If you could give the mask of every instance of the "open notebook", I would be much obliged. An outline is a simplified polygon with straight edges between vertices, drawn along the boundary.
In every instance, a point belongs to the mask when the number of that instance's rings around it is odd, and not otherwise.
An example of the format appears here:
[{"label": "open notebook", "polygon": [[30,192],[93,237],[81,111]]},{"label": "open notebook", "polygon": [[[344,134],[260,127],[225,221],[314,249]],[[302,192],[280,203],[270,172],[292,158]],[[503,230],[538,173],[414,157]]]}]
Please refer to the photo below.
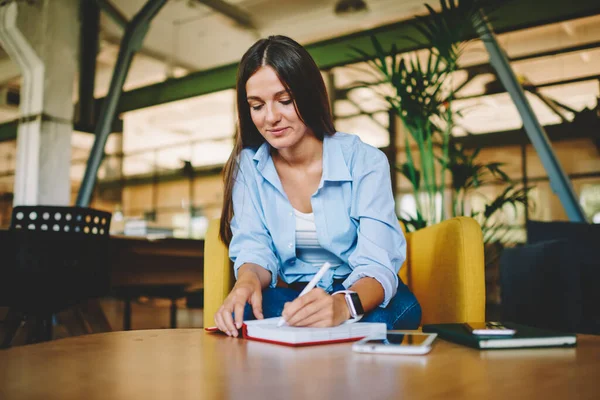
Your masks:
[{"label": "open notebook", "polygon": [[[280,317],[267,319],[250,321],[245,321],[242,328],[242,336],[247,339],[279,344],[290,346],[304,346],[337,343],[355,341],[368,336],[384,336],[386,333],[386,327],[385,323],[365,323],[361,322],[344,324],[335,327],[325,328],[289,327],[290,326],[276,327]],[[216,328],[206,328],[207,331],[213,332],[217,331]]]}]

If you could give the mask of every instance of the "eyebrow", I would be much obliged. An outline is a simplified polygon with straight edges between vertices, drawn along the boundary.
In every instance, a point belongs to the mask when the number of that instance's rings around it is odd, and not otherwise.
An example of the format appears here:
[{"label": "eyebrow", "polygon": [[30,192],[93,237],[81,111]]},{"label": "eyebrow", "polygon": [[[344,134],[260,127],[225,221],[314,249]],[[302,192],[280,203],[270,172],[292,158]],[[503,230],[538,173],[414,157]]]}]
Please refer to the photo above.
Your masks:
[{"label": "eyebrow", "polygon": [[[275,93],[273,97],[277,97],[282,95],[285,94],[290,94],[288,90],[285,89]],[[248,96],[247,99],[247,101],[254,100],[262,100],[260,97],[256,96]]]}]

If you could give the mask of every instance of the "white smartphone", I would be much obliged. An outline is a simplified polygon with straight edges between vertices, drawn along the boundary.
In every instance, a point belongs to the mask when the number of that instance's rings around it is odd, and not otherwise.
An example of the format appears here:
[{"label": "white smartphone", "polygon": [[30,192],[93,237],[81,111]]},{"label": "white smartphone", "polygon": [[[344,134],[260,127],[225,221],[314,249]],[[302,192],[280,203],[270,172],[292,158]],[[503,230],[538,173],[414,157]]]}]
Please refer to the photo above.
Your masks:
[{"label": "white smartphone", "polygon": [[407,332],[401,331],[388,331],[385,338],[365,338],[353,344],[352,351],[363,353],[394,354],[407,354],[420,355],[429,353],[431,349],[431,345],[437,336],[437,334],[433,333]]}]

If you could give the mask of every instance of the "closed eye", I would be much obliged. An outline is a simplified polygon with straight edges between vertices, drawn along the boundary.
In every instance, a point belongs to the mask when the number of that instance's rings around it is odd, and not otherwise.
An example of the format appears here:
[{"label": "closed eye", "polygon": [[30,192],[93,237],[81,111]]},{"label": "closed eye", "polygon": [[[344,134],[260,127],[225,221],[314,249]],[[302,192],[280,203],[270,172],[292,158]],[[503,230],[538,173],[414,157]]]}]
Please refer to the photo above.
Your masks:
[{"label": "closed eye", "polygon": [[[263,104],[258,105],[250,106],[252,110],[257,111],[258,111],[263,108]],[[284,100],[279,102],[283,105],[288,105],[292,103],[294,101],[290,99],[291,100]]]}]

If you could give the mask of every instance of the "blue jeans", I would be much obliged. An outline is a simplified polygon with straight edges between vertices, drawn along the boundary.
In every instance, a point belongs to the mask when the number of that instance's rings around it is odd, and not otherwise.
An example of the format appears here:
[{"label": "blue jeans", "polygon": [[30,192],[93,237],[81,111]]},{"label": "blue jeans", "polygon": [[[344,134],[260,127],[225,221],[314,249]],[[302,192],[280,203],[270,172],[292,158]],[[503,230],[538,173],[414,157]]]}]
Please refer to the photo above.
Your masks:
[{"label": "blue jeans", "polygon": [[[421,308],[416,298],[403,282],[399,281],[398,291],[385,308],[378,307],[364,315],[360,322],[385,322],[388,330],[397,329],[417,329],[421,320]],[[300,294],[300,290],[276,287],[277,288],[268,288],[263,291],[263,301],[262,308],[264,317],[269,318],[281,316],[285,303],[292,301]],[[244,320],[251,320],[255,319],[250,303],[246,305],[244,312]],[[346,289],[339,283],[333,284],[333,292]]]}]

